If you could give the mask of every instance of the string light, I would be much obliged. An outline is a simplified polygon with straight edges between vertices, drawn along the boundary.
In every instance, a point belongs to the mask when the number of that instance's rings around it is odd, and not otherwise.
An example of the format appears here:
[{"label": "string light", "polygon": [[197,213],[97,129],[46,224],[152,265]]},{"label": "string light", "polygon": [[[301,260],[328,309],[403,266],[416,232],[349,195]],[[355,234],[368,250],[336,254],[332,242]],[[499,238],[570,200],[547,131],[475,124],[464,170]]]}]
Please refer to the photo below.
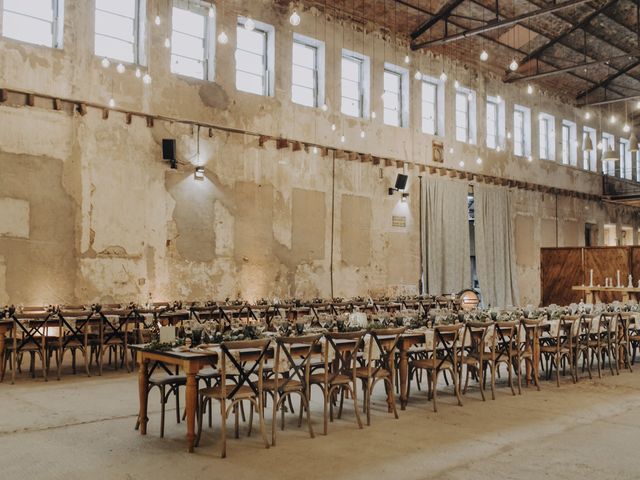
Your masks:
[{"label": "string light", "polygon": [[138,68],[136,68],[135,73],[136,78],[141,78],[142,74],[141,75],[141,70]]},{"label": "string light", "polygon": [[527,92],[529,95],[533,94],[533,89],[532,85],[528,84],[530,85],[527,85]]},{"label": "string light", "polygon": [[343,134],[340,138],[341,143],[345,143],[346,139],[344,135]]},{"label": "string light", "polygon": [[533,160],[533,159],[532,155],[529,155],[528,158],[528,162],[532,162]]},{"label": "string light", "polygon": [[458,80],[455,80],[454,85],[455,88],[459,88],[460,85]]},{"label": "string light", "polygon": [[325,112],[328,110],[328,107],[326,103],[323,103],[322,107],[321,105],[321,110]]},{"label": "string light", "polygon": [[148,85],[149,84],[150,84],[152,80],[151,76],[147,73],[145,73],[145,74],[142,79],[143,79],[143,83]]},{"label": "string light", "polygon": [[481,53],[480,54],[480,60],[483,61],[487,61],[489,57],[489,55],[487,51],[483,49]]},{"label": "string light", "polygon": [[610,117],[609,122],[611,124],[615,124],[617,122],[617,118],[616,116],[612,114]]},{"label": "string light", "polygon": [[377,115],[375,111],[372,111],[371,113],[371,117],[372,119],[376,119],[377,117]]},{"label": "string light", "polygon": [[227,34],[223,31],[218,35],[217,39],[219,43],[224,45],[228,43],[228,38]]},{"label": "string light", "polygon": [[630,127],[629,124],[625,123],[623,127],[623,131],[626,133],[628,133],[630,131]]},{"label": "string light", "polygon": [[481,157],[477,157],[476,162],[479,165],[483,163],[483,161]]},{"label": "string light", "polygon": [[170,48],[171,44],[170,39],[167,37],[164,42],[164,46],[167,48]]},{"label": "string light", "polygon": [[334,122],[331,126],[331,130],[334,131],[336,130],[336,125]]},{"label": "string light", "polygon": [[516,59],[514,57],[513,59],[509,65],[509,69],[512,71],[516,71],[518,69],[519,65]]},{"label": "string light", "polygon": [[208,11],[208,14],[209,18],[214,18],[214,11],[213,7],[210,7]]},{"label": "string light", "polygon": [[301,17],[299,15],[295,9],[289,18],[289,21],[292,26],[297,26],[299,25],[301,21]]},{"label": "string light", "polygon": [[410,59],[409,55],[405,55],[404,59],[404,63],[407,64],[411,63],[410,62]]},{"label": "string light", "polygon": [[109,107],[114,108],[116,105],[116,103],[113,97],[111,97],[108,103]]},{"label": "string light", "polygon": [[365,131],[363,130],[361,130],[360,135],[360,137],[364,139],[366,135]]},{"label": "string light", "polygon": [[447,75],[444,71],[444,69],[440,75],[440,79],[443,83],[444,82],[447,80]]},{"label": "string light", "polygon": [[104,57],[101,62],[102,67],[107,68],[109,68],[110,64],[110,62],[108,58]]},{"label": "string light", "polygon": [[464,167],[464,161],[460,161],[459,164],[460,167]]},{"label": "string light", "polygon": [[119,74],[123,74],[125,71],[125,66],[121,63],[119,63],[116,68],[116,70]]},{"label": "string light", "polygon": [[422,76],[423,77],[422,73],[419,70],[415,72],[414,76],[415,80],[422,80]]},{"label": "string light", "polygon": [[585,119],[588,120],[591,118],[591,114],[588,110],[585,114]]},{"label": "string light", "polygon": [[158,15],[156,15],[154,22],[156,26],[162,25],[161,24],[161,17]]},{"label": "string light", "polygon": [[244,24],[245,29],[249,31],[253,31],[255,28],[255,23],[250,17],[248,18],[247,18]]}]

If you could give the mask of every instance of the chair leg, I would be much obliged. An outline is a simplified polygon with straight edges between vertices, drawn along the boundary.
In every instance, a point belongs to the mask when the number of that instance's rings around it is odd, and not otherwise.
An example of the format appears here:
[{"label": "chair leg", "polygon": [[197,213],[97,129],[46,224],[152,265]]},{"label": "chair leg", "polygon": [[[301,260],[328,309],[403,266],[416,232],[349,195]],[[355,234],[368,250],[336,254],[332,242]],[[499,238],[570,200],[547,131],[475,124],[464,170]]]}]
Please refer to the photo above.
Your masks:
[{"label": "chair leg", "polygon": [[[258,413],[259,420],[259,424],[261,435],[265,447],[267,450],[270,446],[266,435],[264,419],[264,408],[262,396],[258,396],[257,404],[255,403],[256,408]],[[254,403],[257,400],[253,400]]]},{"label": "chair leg", "polygon": [[272,434],[271,445],[274,446],[276,445],[276,431],[277,413],[277,409],[279,401],[279,395],[274,391],[272,402],[273,400],[272,413]]},{"label": "chair leg", "polygon": [[233,407],[234,415],[234,420],[235,438],[238,439],[239,437],[239,428],[240,408],[241,402],[236,402],[238,403],[234,403]]},{"label": "chair leg", "polygon": [[437,369],[434,368],[431,372],[431,382],[433,387],[432,396],[433,406],[434,412],[437,412],[437,381],[438,373]]},{"label": "chair leg", "polygon": [[179,385],[176,384],[174,389],[176,405],[176,420],[179,425],[180,423],[180,406],[179,389]]},{"label": "chair leg", "polygon": [[328,435],[328,428],[329,402],[331,401],[330,397],[329,388],[328,386],[323,386],[323,398],[324,402],[323,409],[323,431],[324,435]]},{"label": "chair leg", "polygon": [[306,420],[307,420],[310,437],[311,438],[315,438],[315,435],[312,426],[310,414],[310,408],[308,400],[305,395],[304,392],[300,392],[301,402],[301,409],[303,404],[306,411]]},{"label": "chair leg", "polygon": [[224,397],[220,401],[221,423],[221,451],[220,455],[222,459],[226,457],[226,422],[227,418],[226,409],[226,403]]},{"label": "chair leg", "polygon": [[200,442],[202,432],[202,428],[204,408],[204,404],[206,403],[207,399],[201,395],[199,395],[197,406],[198,404],[197,413],[197,429],[196,438],[194,443],[195,447],[198,447]]},{"label": "chair leg", "polygon": [[163,438],[164,436],[165,414],[166,397],[165,392],[165,386],[161,384],[160,388],[161,404],[161,416],[160,437]]},{"label": "chair leg", "polygon": [[492,360],[491,365],[491,386],[492,400],[496,400],[495,394],[495,390],[496,370],[496,362]]},{"label": "chair leg", "polygon": [[[360,415],[358,406],[357,397],[357,389],[355,384],[352,384],[354,385],[348,387],[352,397],[353,397],[354,409],[358,426],[362,430],[363,426]],[[344,395],[344,387],[341,388],[341,389]]]},{"label": "chair leg", "polygon": [[454,386],[455,393],[458,401],[458,405],[460,406],[464,405],[462,403],[461,397],[460,386],[458,376],[456,372],[452,372],[452,374]]}]

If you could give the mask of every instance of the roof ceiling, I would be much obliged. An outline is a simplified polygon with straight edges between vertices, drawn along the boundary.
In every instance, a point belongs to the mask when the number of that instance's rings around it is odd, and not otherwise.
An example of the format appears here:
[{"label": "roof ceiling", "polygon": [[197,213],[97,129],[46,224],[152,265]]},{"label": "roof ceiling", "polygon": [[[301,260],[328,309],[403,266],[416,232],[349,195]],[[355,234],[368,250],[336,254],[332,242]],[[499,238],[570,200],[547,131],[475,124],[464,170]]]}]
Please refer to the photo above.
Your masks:
[{"label": "roof ceiling", "polygon": [[[444,53],[462,61],[476,63],[510,81],[520,77],[560,69],[569,69],[562,73],[526,80],[580,104],[627,97],[640,96],[640,52],[638,36],[638,4],[631,0],[566,0],[556,3],[546,0],[514,0],[507,2],[499,2],[496,15],[496,0],[305,0],[305,5],[365,20],[410,39],[410,34],[430,19],[439,18],[438,13],[450,10],[446,23],[442,17],[412,42],[413,46],[471,29],[489,25],[493,22],[506,20],[544,8],[570,3],[574,5],[442,45],[422,47],[437,53]],[[516,73],[507,72],[513,57],[521,63]],[[488,62],[479,62],[479,55],[483,48],[489,52]],[[527,62],[522,61],[531,53],[536,57]],[[570,68],[589,62],[588,67]],[[284,5],[290,4],[287,0],[277,0]]]}]

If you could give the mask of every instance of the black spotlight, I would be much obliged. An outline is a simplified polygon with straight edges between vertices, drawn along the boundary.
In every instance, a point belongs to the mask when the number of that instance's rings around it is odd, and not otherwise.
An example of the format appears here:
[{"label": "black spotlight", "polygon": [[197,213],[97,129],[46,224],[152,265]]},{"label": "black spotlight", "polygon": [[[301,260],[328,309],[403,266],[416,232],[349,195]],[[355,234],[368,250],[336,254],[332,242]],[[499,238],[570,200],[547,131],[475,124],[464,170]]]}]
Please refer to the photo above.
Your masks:
[{"label": "black spotlight", "polygon": [[395,184],[395,187],[389,188],[388,193],[389,195],[393,195],[396,191],[404,190],[406,187],[408,179],[408,176],[404,174],[398,174],[397,177]]},{"label": "black spotlight", "polygon": [[177,169],[176,150],[176,139],[163,139],[162,141],[163,159],[169,161],[172,169]]}]

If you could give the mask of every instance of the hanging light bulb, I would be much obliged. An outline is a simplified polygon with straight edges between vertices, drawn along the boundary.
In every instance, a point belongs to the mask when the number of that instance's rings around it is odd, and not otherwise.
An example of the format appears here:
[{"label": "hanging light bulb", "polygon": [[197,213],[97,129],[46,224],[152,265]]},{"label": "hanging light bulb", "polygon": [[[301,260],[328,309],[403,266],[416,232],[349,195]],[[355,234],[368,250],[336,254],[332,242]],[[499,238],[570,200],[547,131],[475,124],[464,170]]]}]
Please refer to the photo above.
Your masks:
[{"label": "hanging light bulb", "polygon": [[119,74],[123,74],[125,71],[125,66],[121,63],[119,63],[116,68],[116,70]]},{"label": "hanging light bulb", "polygon": [[591,118],[591,114],[588,110],[585,114],[585,119],[588,120]]},{"label": "hanging light bulb", "polygon": [[341,143],[345,143],[346,139],[344,135],[343,134],[340,138]]},{"label": "hanging light bulb", "polygon": [[623,131],[626,133],[628,133],[630,131],[630,127],[629,124],[625,123],[623,127]]},{"label": "hanging light bulb", "polygon": [[480,57],[481,61],[487,61],[489,57],[489,55],[487,51],[483,49],[481,53],[480,52]]},{"label": "hanging light bulb", "polygon": [[228,37],[226,33],[227,32],[222,31],[218,36],[217,39],[220,44],[224,45],[228,43]]},{"label": "hanging light bulb", "polygon": [[214,12],[215,14],[213,7],[210,7],[208,11],[208,14],[209,18],[214,18]]},{"label": "hanging light bulb", "polygon": [[464,167],[464,161],[460,161],[459,164],[460,167]]},{"label": "hanging light bulb", "polygon": [[443,71],[445,70],[443,70],[439,77],[441,81],[445,82],[447,79],[447,74]]},{"label": "hanging light bulb", "polygon": [[527,85],[527,93],[531,95],[533,93],[533,89],[532,85],[528,84],[530,85]]},{"label": "hanging light bulb", "polygon": [[363,130],[361,130],[360,135],[360,137],[364,139],[366,135],[365,131]]},{"label": "hanging light bulb", "polygon": [[638,100],[636,104],[636,108],[640,108],[640,100]]},{"label": "hanging light bulb", "polygon": [[150,84],[152,80],[151,76],[147,73],[145,73],[145,74],[142,79],[143,79],[143,83],[148,85],[149,84]]},{"label": "hanging light bulb", "polygon": [[533,160],[533,159],[532,155],[529,155],[528,158],[528,162],[532,162]]},{"label": "hanging light bulb", "polygon": [[110,62],[108,58],[104,57],[101,62],[102,67],[107,68],[109,68],[110,64]]},{"label": "hanging light bulb", "polygon": [[422,73],[420,71],[416,71],[414,75],[415,80],[422,80]]},{"label": "hanging light bulb", "polygon": [[336,125],[334,122],[331,126],[331,130],[334,131],[336,130]]},{"label": "hanging light bulb", "polygon": [[476,162],[479,165],[483,163],[483,161],[481,157],[477,157]]},{"label": "hanging light bulb", "polygon": [[170,40],[167,36],[167,38],[165,38],[164,45],[166,48],[170,48],[171,44]]},{"label": "hanging light bulb", "polygon": [[141,78],[142,74],[141,75],[141,70],[138,68],[136,68],[135,73],[136,78]]},{"label": "hanging light bulb", "polygon": [[514,57],[509,65],[509,69],[512,71],[516,71],[518,69],[519,65],[516,59]]},{"label": "hanging light bulb", "polygon": [[609,123],[611,124],[615,124],[617,120],[617,117],[616,116],[612,114],[609,119]]},{"label": "hanging light bulb", "polygon": [[502,103],[502,99],[500,95],[497,95],[496,99],[497,103]]},{"label": "hanging light bulb", "polygon": [[601,141],[596,144],[598,145],[596,145],[598,150],[602,150],[603,149],[603,145]]},{"label": "hanging light bulb", "polygon": [[452,154],[454,153],[454,148],[452,147],[449,148],[449,153]]},{"label": "hanging light bulb", "polygon": [[318,149],[317,146],[314,146],[312,150],[313,155],[314,154],[317,154],[318,153]]},{"label": "hanging light bulb", "polygon": [[507,132],[507,139],[511,139],[511,132]]},{"label": "hanging light bulb", "polygon": [[458,80],[455,80],[454,85],[455,88],[459,88],[460,85]]},{"label": "hanging light bulb", "polygon": [[156,15],[154,22],[156,26],[162,25],[161,24],[161,17],[158,15]]},{"label": "hanging light bulb", "polygon": [[249,31],[253,31],[255,28],[255,23],[250,17],[248,18],[247,18],[244,24],[245,29]]},{"label": "hanging light bulb", "polygon": [[471,101],[473,100],[473,95],[470,91],[467,96],[468,100]]},{"label": "hanging light bulb", "polygon": [[501,152],[501,150],[502,150],[500,145],[499,144],[496,148],[496,152]]},{"label": "hanging light bulb", "polygon": [[411,63],[410,62],[410,59],[409,55],[405,55],[404,59],[404,63],[407,64]]},{"label": "hanging light bulb", "polygon": [[371,117],[372,119],[376,119],[377,117],[377,115],[375,111],[372,111],[371,113]]},{"label": "hanging light bulb", "polygon": [[116,105],[116,103],[113,97],[111,97],[108,103],[109,107],[114,108]]},{"label": "hanging light bulb", "polygon": [[328,107],[326,103],[323,103],[322,107],[321,105],[321,110],[325,112],[328,110]]},{"label": "hanging light bulb", "polygon": [[629,138],[629,144],[630,142],[629,151],[632,152],[638,152],[638,140],[636,135],[635,132],[632,132]]},{"label": "hanging light bulb", "polygon": [[299,25],[301,21],[301,17],[299,15],[295,9],[289,18],[289,21],[292,26],[297,26]]}]

